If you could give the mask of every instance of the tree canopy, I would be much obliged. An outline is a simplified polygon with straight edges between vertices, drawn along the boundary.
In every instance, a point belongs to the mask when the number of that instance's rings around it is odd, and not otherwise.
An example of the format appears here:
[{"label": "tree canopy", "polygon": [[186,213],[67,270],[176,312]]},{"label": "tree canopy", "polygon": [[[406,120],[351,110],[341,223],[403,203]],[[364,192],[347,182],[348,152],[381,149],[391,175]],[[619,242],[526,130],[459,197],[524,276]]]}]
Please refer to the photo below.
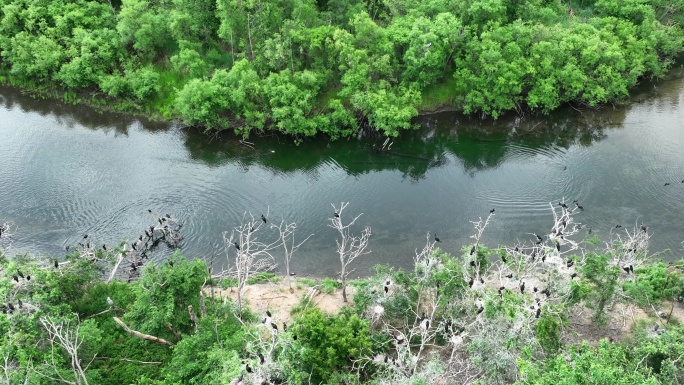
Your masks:
[{"label": "tree canopy", "polygon": [[626,100],[630,88],[645,78],[663,76],[683,46],[682,21],[684,5],[681,1],[607,0],[570,2],[539,0],[435,0],[431,1],[325,0],[124,0],[120,2],[79,0],[0,0],[0,76],[14,84],[122,109],[181,120],[208,130],[231,130],[245,138],[253,132],[277,131],[299,139],[323,132],[333,138],[353,135],[364,121],[384,135],[395,136],[402,130],[412,129],[411,118],[426,109],[451,108],[494,118],[508,111],[538,111],[546,113],[566,103],[590,106]]}]

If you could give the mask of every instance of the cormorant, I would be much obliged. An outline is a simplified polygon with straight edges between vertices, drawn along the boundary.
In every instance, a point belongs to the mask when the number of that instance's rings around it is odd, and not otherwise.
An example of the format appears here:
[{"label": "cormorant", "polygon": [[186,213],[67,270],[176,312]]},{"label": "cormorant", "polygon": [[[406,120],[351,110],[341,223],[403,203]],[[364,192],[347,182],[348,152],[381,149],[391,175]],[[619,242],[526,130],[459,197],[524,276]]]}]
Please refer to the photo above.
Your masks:
[{"label": "cormorant", "polygon": [[592,234],[592,229],[593,228],[589,227],[588,232],[588,234]]},{"label": "cormorant", "polygon": [[340,217],[338,212],[334,212],[334,216],[335,218],[339,218]]},{"label": "cormorant", "polygon": [[539,307],[536,312],[535,318],[539,318],[541,313],[541,307]]},{"label": "cormorant", "polygon": [[88,238],[88,234],[85,234],[83,237],[83,239],[87,239]]},{"label": "cormorant", "polygon": [[571,279],[575,279],[573,278],[577,277],[577,273],[573,273],[572,275],[571,273]]},{"label": "cormorant", "polygon": [[384,290],[387,295],[389,288],[388,286],[384,286]]},{"label": "cormorant", "polygon": [[634,272],[633,265],[629,265],[629,269],[632,274]]},{"label": "cormorant", "polygon": [[523,281],[521,286],[520,287],[520,292],[523,293],[524,293],[525,287],[525,282]]},{"label": "cormorant", "polygon": [[560,252],[560,246],[559,242],[556,242],[555,246],[558,252]]},{"label": "cormorant", "polygon": [[287,325],[284,321],[283,324],[283,331],[287,332]]},{"label": "cormorant", "polygon": [[246,365],[246,370],[248,373],[252,373],[253,372],[251,367],[247,364]]},{"label": "cormorant", "polygon": [[568,259],[566,264],[568,268],[572,267],[574,263],[575,262],[571,259]]},{"label": "cormorant", "polygon": [[615,226],[616,230],[618,228],[622,228],[622,225],[619,224]]},{"label": "cormorant", "polygon": [[15,310],[15,308],[12,304],[8,302],[7,304],[10,310],[13,311]]},{"label": "cormorant", "polygon": [[19,277],[18,279],[17,275],[12,275],[12,278],[17,282],[19,282]]},{"label": "cormorant", "polygon": [[55,260],[54,263],[54,268],[57,269],[59,268],[59,264],[57,260]]},{"label": "cormorant", "polygon": [[262,214],[261,213],[261,218],[264,223],[267,223],[267,221],[266,217]]},{"label": "cormorant", "polygon": [[265,360],[264,356],[259,351],[257,354],[259,358],[260,362],[260,364],[264,365]]},{"label": "cormorant", "polygon": [[268,310],[266,310],[266,314],[268,317],[272,317],[272,315],[270,311]]},{"label": "cormorant", "polygon": [[477,313],[478,314],[482,313],[484,311],[484,307],[482,306],[483,307],[479,307]]},{"label": "cormorant", "polygon": [[472,287],[474,283],[474,279],[471,278],[468,283],[469,287],[473,288]]},{"label": "cormorant", "polygon": [[107,248],[105,244],[103,244],[102,249],[106,251],[107,251]]},{"label": "cormorant", "polygon": [[438,237],[436,233],[435,232],[434,240],[437,242],[441,242],[440,238]]},{"label": "cormorant", "polygon": [[567,209],[568,207],[565,203],[559,202],[558,205],[562,207]]},{"label": "cormorant", "polygon": [[503,263],[506,263],[507,261],[506,257],[504,256],[506,255],[501,255],[501,259]]},{"label": "cormorant", "polygon": [[641,227],[640,227],[643,232],[647,232],[647,227],[642,224]]},{"label": "cormorant", "polygon": [[476,263],[473,259],[471,262],[470,260],[470,266],[472,267],[476,267]]},{"label": "cormorant", "polygon": [[474,255],[472,254],[476,251],[476,247],[477,246],[473,245],[470,251],[470,255]]},{"label": "cormorant", "polygon": [[237,242],[236,240],[234,243],[235,248],[238,250],[240,250],[240,247],[238,243]]},{"label": "cormorant", "polygon": [[19,308],[22,308],[23,304],[21,300],[19,299],[17,299]]},{"label": "cormorant", "polygon": [[17,270],[17,274],[20,276],[18,277],[25,278],[24,274],[19,270]]},{"label": "cormorant", "polygon": [[171,215],[170,214],[166,214],[166,218],[169,219],[171,219]]},{"label": "cormorant", "polygon": [[27,275],[26,278],[27,281],[30,281],[31,277],[30,275]]},{"label": "cormorant", "polygon": [[535,286],[534,288],[533,286],[533,292],[535,292],[535,294],[538,290],[539,289]]},{"label": "cormorant", "polygon": [[513,274],[511,273],[507,275],[506,278],[510,278],[509,279],[513,277]]},{"label": "cormorant", "polygon": [[514,250],[515,252],[519,252],[519,248],[517,245]]},{"label": "cormorant", "polygon": [[278,329],[276,324],[272,322],[271,321],[270,325],[273,329],[277,331]]},{"label": "cormorant", "polygon": [[491,208],[493,209],[490,209],[489,213],[490,211],[490,215],[491,214],[495,212],[495,208]]},{"label": "cormorant", "polygon": [[146,210],[149,212],[147,213],[152,213],[152,210],[150,209]]},{"label": "cormorant", "polygon": [[663,185],[665,186],[669,186],[670,184],[671,183],[667,182]]},{"label": "cormorant", "polygon": [[575,204],[578,209],[582,210],[584,209],[583,206],[578,203],[575,203]]}]

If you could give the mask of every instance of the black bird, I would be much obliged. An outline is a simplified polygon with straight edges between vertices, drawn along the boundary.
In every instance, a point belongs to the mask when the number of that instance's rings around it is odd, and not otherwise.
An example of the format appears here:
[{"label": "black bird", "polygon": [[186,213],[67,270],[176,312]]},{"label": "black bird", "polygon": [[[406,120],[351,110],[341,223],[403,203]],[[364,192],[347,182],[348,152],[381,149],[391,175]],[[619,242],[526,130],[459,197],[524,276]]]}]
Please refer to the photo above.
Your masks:
[{"label": "black bird", "polygon": [[160,225],[164,223],[163,222],[161,218],[159,218],[158,221]]},{"label": "black bird", "polygon": [[574,263],[575,262],[571,259],[568,259],[566,264],[568,268],[572,267]]},{"label": "black bird", "polygon": [[149,212],[147,213],[152,213],[152,210],[150,209],[146,210]]},{"label": "black bird", "polygon": [[493,209],[490,209],[489,213],[490,211],[490,215],[491,214],[495,212],[495,208],[491,208]]},{"label": "black bird", "polygon": [[558,205],[562,207],[567,209],[568,207],[565,203],[559,202]]},{"label": "black bird", "polygon": [[545,262],[546,258],[546,254],[544,254],[541,259],[542,259],[542,262]]},{"label": "black bird", "polygon": [[533,287],[533,292],[535,292],[535,294],[538,290],[538,288],[537,287]]},{"label": "black bird", "polygon": [[389,289],[388,286],[384,286],[384,290],[387,295]]},{"label": "black bird", "polygon": [[472,287],[474,283],[474,279],[471,278],[468,283],[469,287],[473,288]]},{"label": "black bird", "polygon": [[87,239],[88,238],[88,234],[85,234],[83,237],[83,239]]},{"label": "black bird", "polygon": [[25,278],[24,274],[19,270],[17,270],[17,274],[20,276],[18,277]]},{"label": "black bird", "polygon": [[259,352],[258,354],[257,352],[258,358],[259,356],[260,364],[262,364],[263,365],[265,361],[264,355]]},{"label": "black bird", "polygon": [[671,183],[667,182],[663,185],[665,186],[669,186],[670,184]]},{"label": "black bird", "polygon": [[556,242],[555,246],[558,252],[560,252],[560,246],[559,242]]},{"label": "black bird", "polygon": [[634,272],[633,265],[629,265],[629,269],[632,274]]},{"label": "black bird", "polygon": [[524,293],[525,287],[525,282],[523,281],[521,286],[520,287],[520,292],[523,293]]},{"label": "black bird", "polygon": [[506,257],[504,256],[506,255],[501,255],[501,259],[503,263],[506,263],[507,261]]},{"label": "black bird", "polygon": [[19,308],[22,308],[23,304],[21,300],[19,299],[17,299]]},{"label": "black bird", "polygon": [[57,269],[59,268],[59,264],[57,260],[55,260],[54,263],[54,268]]},{"label": "black bird", "polygon": [[240,246],[239,245],[235,240],[234,245],[237,250],[240,250]]},{"label": "black bird", "polygon": [[630,269],[629,266],[624,266],[623,269],[628,275],[630,273]]},{"label": "black bird", "polygon": [[339,218],[340,217],[338,212],[334,212],[334,216],[335,218]]},{"label": "black bird", "polygon": [[287,332],[287,324],[285,323],[283,323],[283,331]]},{"label": "black bird", "polygon": [[137,250],[137,242],[136,242],[132,244],[132,248],[133,250]]},{"label": "black bird", "polygon": [[68,252],[70,248],[71,247],[67,245],[65,248],[66,251]]},{"label": "black bird", "polygon": [[550,295],[550,291],[547,287],[546,289],[541,292],[546,295],[548,298]]},{"label": "black bird", "polygon": [[19,277],[18,279],[17,275],[12,275],[12,278],[17,282],[19,282]]},{"label": "black bird", "polygon": [[102,249],[106,251],[107,251],[107,248],[105,244],[103,244]]},{"label": "black bird", "polygon": [[171,215],[170,214],[166,214],[166,218],[169,219],[171,219]]},{"label": "black bird", "polygon": [[647,232],[647,228],[646,226],[642,224],[641,226],[641,230],[644,232]]},{"label": "black bird", "polygon": [[470,266],[472,267],[476,267],[476,264],[474,260],[473,260],[471,261],[470,262]]},{"label": "black bird", "polygon": [[622,225],[619,225],[619,224],[615,226],[616,230],[618,228],[622,228]]},{"label": "black bird", "polygon": [[438,237],[436,233],[435,232],[434,240],[437,242],[441,242],[440,238]]},{"label": "black bird", "polygon": [[254,232],[254,227],[252,226],[251,228],[250,226],[249,233]]},{"label": "black bird", "polygon": [[541,307],[537,309],[536,313],[535,318],[539,318],[541,313]]},{"label": "black bird", "polygon": [[30,275],[27,275],[26,278],[27,281],[30,281],[31,277]]},{"label": "black bird", "polygon": [[588,229],[588,234],[592,234],[592,229],[590,226]]},{"label": "black bird", "polygon": [[503,286],[501,286],[498,290],[499,294],[501,295],[503,290],[506,288]]},{"label": "black bird", "polygon": [[506,277],[510,279],[511,278],[513,277],[513,274],[511,273],[506,276]]},{"label": "black bird", "polygon": [[246,370],[248,373],[252,373],[253,372],[251,367],[247,364],[246,365]]},{"label": "black bird", "polygon": [[519,248],[517,245],[514,250],[515,252],[519,252]]},{"label": "black bird", "polygon": [[141,234],[139,237],[140,242],[141,241],[143,240],[143,236]]},{"label": "black bird", "polygon": [[8,302],[7,304],[10,310],[13,311],[15,310],[15,308],[12,304]]},{"label": "black bird", "polygon": [[473,245],[470,251],[470,255],[474,255],[473,254],[476,250],[476,249],[475,245]]},{"label": "black bird", "polygon": [[537,238],[539,241],[543,241],[543,237],[539,236],[541,235],[535,234],[534,234]]},{"label": "black bird", "polygon": [[583,206],[576,202],[575,204],[578,209],[582,210],[584,209]]},{"label": "black bird", "polygon": [[480,283],[483,284],[484,284],[484,280],[481,276],[480,278]]},{"label": "black bird", "polygon": [[573,278],[577,277],[577,273],[574,273],[571,275],[571,279],[575,279]]},{"label": "black bird", "polygon": [[266,217],[262,214],[261,213],[261,218],[264,223],[267,223],[267,221]]},{"label": "black bird", "polygon": [[483,312],[484,311],[484,307],[480,307],[477,312],[477,314],[479,314]]},{"label": "black bird", "polygon": [[270,311],[268,310],[266,310],[266,314],[268,317],[272,317],[272,315]]},{"label": "black bird", "polygon": [[278,329],[276,324],[274,323],[272,323],[270,324],[273,329],[277,331]]}]

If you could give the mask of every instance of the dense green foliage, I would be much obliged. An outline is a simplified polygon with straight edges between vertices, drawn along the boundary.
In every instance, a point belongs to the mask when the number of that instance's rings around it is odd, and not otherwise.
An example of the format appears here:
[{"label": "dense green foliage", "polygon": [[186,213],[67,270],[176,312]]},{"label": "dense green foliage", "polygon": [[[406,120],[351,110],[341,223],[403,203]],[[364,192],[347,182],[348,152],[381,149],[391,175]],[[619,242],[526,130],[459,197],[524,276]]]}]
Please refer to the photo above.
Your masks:
[{"label": "dense green foliage", "polygon": [[[354,304],[329,315],[315,306],[321,297],[306,294],[288,316],[275,309],[257,315],[216,294],[205,261],[188,259],[177,251],[162,262],[150,261],[125,281],[105,279],[124,247],[78,249],[61,261],[24,255],[0,256],[0,297],[3,303],[0,318],[0,378],[9,385],[31,383],[174,385],[187,384],[368,384],[377,385],[453,383],[476,384],[680,384],[684,382],[684,330],[681,315],[684,263],[648,262],[648,232],[639,228],[611,240],[603,250],[594,249],[590,242],[574,241],[582,227],[573,222],[574,211],[562,210],[548,238],[563,232],[564,250],[556,240],[548,239],[491,249],[478,242],[490,219],[476,223],[476,244],[462,247],[460,256],[443,252],[429,238],[422,251],[416,251],[413,271],[396,270],[388,266],[376,266],[372,276],[354,282]],[[623,328],[617,307],[641,305],[647,316],[631,325],[631,330],[616,336],[611,330]],[[340,296],[338,283],[331,279],[315,280],[298,280],[327,295]],[[253,274],[251,284],[276,283],[282,278],[269,273]],[[578,327],[578,315],[592,308],[596,325]],[[568,343],[579,335],[584,343]],[[273,292],[275,301],[284,296]],[[603,333],[600,325],[610,323]]]},{"label": "dense green foliage", "polygon": [[645,77],[662,76],[682,48],[682,1],[602,0],[567,3],[556,1],[452,0],[416,1],[332,0],[124,0],[117,2],[46,0],[0,0],[0,76],[14,84],[55,94],[76,102],[80,101],[176,119],[211,130],[231,129],[241,136],[272,130],[301,138],[323,132],[333,138],[354,134],[364,120],[384,135],[397,135],[400,130],[411,128],[410,120],[420,109],[447,107],[495,117],[507,111],[531,109],[546,112],[568,102],[591,106],[625,99],[629,89]]}]

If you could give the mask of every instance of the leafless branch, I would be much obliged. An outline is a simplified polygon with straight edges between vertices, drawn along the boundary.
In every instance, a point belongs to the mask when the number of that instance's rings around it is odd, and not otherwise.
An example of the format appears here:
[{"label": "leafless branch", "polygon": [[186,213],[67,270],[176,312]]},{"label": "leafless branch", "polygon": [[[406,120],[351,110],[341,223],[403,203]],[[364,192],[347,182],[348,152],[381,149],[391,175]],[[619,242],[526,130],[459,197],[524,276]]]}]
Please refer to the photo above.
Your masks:
[{"label": "leafless branch", "polygon": [[367,227],[362,231],[361,236],[351,236],[350,229],[362,214],[356,215],[348,224],[344,225],[342,219],[345,210],[349,203],[343,201],[338,208],[333,204],[331,204],[334,210],[334,216],[329,219],[330,223],[328,226],[338,231],[340,238],[336,240],[337,251],[341,265],[340,277],[342,281],[342,287],[343,301],[347,303],[346,286],[347,277],[350,272],[348,269],[351,263],[360,256],[370,253],[371,252],[366,250],[371,233],[371,228]]}]

